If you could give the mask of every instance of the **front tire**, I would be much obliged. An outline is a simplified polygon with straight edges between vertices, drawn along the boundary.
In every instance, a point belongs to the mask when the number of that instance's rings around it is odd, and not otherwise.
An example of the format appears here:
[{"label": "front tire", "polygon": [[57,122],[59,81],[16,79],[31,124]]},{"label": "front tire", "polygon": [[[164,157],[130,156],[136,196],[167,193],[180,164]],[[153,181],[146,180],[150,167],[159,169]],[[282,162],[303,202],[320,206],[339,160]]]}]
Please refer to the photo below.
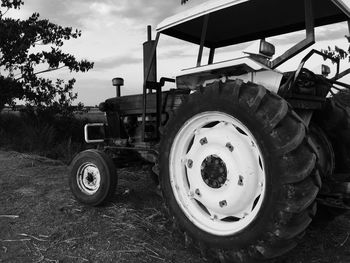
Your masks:
[{"label": "front tire", "polygon": [[261,86],[250,83],[245,84],[241,81],[231,81],[224,83],[216,82],[190,95],[166,126],[160,149],[160,176],[163,195],[171,218],[184,234],[191,237],[202,246],[206,246],[213,254],[217,254],[221,259],[234,260],[238,262],[249,262],[253,259],[264,259],[276,257],[288,251],[296,245],[296,237],[302,233],[310,223],[315,212],[314,201],[319,189],[319,179],[314,170],[316,157],[306,139],[306,128],[303,122],[289,107],[283,99],[271,93]]},{"label": "front tire", "polygon": [[109,199],[115,191],[117,183],[117,176],[115,167],[111,158],[104,152],[92,149],[80,152],[73,160],[71,163],[69,179],[69,185],[73,194],[79,202],[92,206],[97,206]]}]

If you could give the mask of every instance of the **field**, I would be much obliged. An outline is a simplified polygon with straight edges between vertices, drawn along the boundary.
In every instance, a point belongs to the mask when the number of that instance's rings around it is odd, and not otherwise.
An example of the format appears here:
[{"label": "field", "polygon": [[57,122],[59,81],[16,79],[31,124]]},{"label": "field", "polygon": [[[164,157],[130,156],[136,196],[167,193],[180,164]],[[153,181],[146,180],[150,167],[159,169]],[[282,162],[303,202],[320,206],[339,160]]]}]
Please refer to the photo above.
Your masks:
[{"label": "field", "polygon": [[[99,110],[97,107],[85,107],[82,112],[77,112],[75,115],[76,118],[81,119],[88,119],[90,123],[91,122],[104,122],[105,120],[104,113],[100,111]],[[17,110],[13,110],[9,107],[5,107],[0,113],[2,115],[11,115],[20,116],[20,110],[24,110],[24,107],[19,106],[18,105]]]},{"label": "field", "polygon": [[81,111],[77,112],[73,115],[62,115],[49,112],[42,112],[38,113],[23,109],[14,110],[7,108],[0,112],[0,144],[2,148],[13,150],[20,152],[29,152],[38,154],[38,155],[61,160],[67,162],[71,160],[74,155],[87,147],[84,138],[84,128],[85,124],[94,122],[101,123],[105,121],[104,113],[99,111],[97,108],[88,107]]},{"label": "field", "polygon": [[[67,181],[68,167],[60,161],[53,160],[31,154],[24,154],[13,152],[0,151],[0,262],[175,262],[186,262],[193,263],[206,261],[195,248],[186,246],[177,234],[173,234],[169,222],[163,215],[161,198],[156,194],[155,186],[149,175],[149,166],[139,163],[135,163],[128,167],[119,169],[119,182],[117,190],[112,200],[102,207],[94,208],[83,206],[75,201],[69,190]],[[350,214],[348,213],[327,224],[321,222],[311,225],[298,247],[281,259],[270,262],[293,263],[350,263]]]}]

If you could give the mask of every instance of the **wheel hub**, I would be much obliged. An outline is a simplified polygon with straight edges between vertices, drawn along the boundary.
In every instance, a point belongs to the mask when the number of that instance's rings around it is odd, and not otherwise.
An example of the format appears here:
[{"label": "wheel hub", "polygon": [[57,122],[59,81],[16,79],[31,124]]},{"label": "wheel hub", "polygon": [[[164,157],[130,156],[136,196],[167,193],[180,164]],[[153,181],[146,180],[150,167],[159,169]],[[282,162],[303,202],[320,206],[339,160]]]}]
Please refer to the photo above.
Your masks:
[{"label": "wheel hub", "polygon": [[209,187],[214,188],[221,188],[225,183],[227,179],[227,169],[225,164],[221,158],[215,155],[211,155],[207,157],[206,157],[201,166],[201,175],[203,180]]},{"label": "wheel hub", "polygon": [[96,182],[96,178],[94,174],[95,173],[88,172],[87,176],[86,177],[86,183],[89,185],[94,185]]},{"label": "wheel hub", "polygon": [[99,169],[94,164],[90,163],[86,163],[82,165],[78,168],[77,175],[77,184],[81,191],[85,193],[86,194],[91,195],[97,192],[100,186],[101,177],[100,174]]}]

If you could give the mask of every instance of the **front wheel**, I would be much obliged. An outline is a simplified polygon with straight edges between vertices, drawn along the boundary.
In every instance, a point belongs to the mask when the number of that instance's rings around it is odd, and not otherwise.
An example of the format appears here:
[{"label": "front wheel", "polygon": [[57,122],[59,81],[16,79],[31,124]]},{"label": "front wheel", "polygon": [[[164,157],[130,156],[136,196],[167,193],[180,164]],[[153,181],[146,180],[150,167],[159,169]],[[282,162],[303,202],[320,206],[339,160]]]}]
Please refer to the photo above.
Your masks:
[{"label": "front wheel", "polygon": [[315,212],[314,201],[319,189],[317,177],[314,171],[316,157],[306,139],[306,128],[301,119],[292,111],[284,100],[261,87],[251,83],[245,84],[240,81],[222,83],[217,82],[190,95],[187,101],[182,104],[175,115],[168,123],[161,143],[160,168],[160,176],[163,195],[171,217],[183,232],[222,258],[239,262],[250,262],[254,259],[266,259],[281,255],[296,245],[296,237],[302,233],[310,223]]},{"label": "front wheel", "polygon": [[96,206],[109,199],[115,190],[117,182],[117,174],[112,160],[106,153],[96,150],[87,150],[82,152],[81,152],[75,157],[71,163],[71,169],[69,177],[69,185],[72,192],[76,199],[82,203],[93,206]]}]

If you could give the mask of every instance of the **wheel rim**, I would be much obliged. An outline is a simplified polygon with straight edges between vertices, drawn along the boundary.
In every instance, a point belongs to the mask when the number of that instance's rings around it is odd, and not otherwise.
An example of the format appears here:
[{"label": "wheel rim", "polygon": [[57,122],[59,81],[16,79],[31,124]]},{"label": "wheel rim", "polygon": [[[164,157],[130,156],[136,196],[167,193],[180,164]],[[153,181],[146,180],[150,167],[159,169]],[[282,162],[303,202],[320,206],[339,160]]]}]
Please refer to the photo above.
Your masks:
[{"label": "wheel rim", "polygon": [[199,228],[209,233],[220,236],[232,235],[247,227],[256,217],[261,207],[265,192],[265,178],[264,163],[260,149],[253,135],[249,132],[248,128],[237,119],[227,114],[220,112],[204,112],[194,116],[185,123],[176,135],[171,148],[169,160],[170,183],[175,197],[178,204],[188,219]]},{"label": "wheel rim", "polygon": [[92,163],[84,163],[78,168],[76,179],[77,177],[77,184],[80,190],[84,193],[88,195],[92,195],[96,193],[98,190],[100,186],[101,181],[101,177],[100,172],[96,165]]}]

